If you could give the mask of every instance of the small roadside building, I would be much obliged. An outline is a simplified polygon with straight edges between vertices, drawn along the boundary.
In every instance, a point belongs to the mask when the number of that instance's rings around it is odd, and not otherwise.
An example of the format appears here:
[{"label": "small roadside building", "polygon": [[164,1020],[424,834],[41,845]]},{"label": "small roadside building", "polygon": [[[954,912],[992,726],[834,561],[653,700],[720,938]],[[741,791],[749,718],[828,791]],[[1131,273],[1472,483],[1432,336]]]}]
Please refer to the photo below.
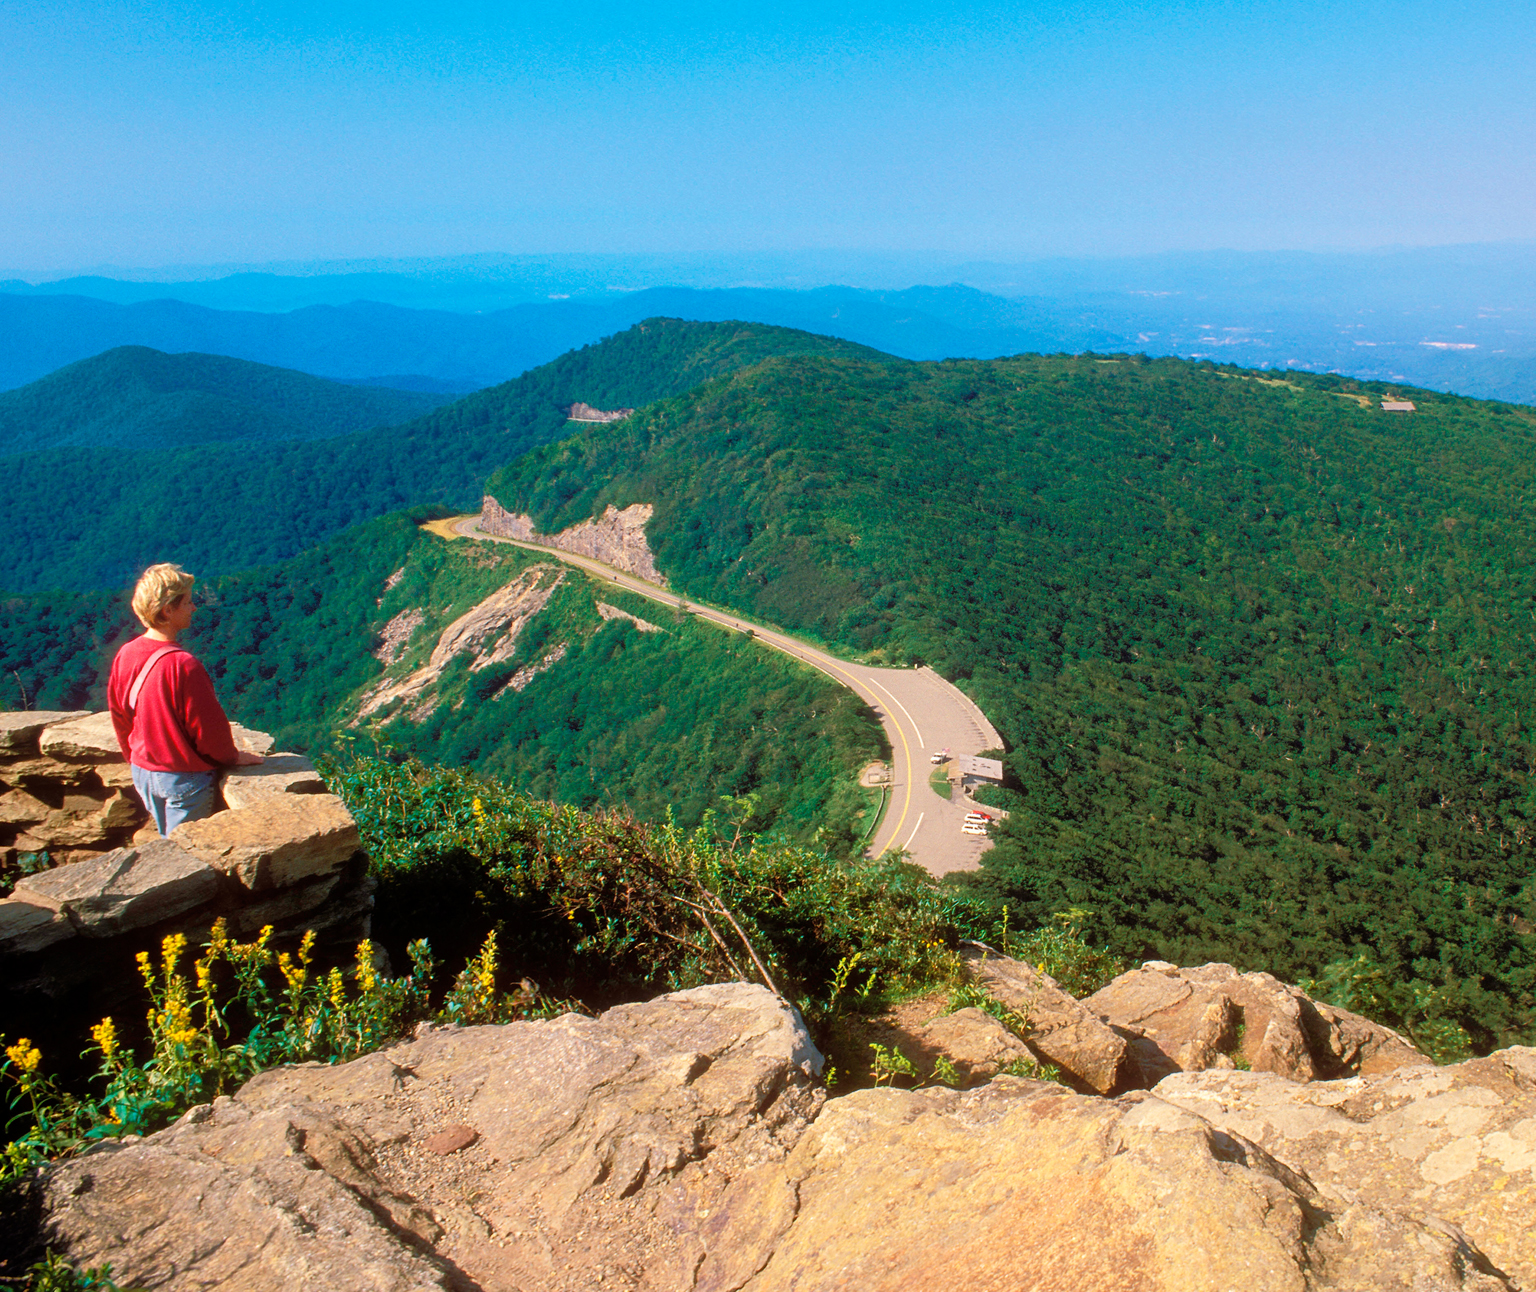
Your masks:
[{"label": "small roadside building", "polygon": [[1388,412],[1402,412],[1411,413],[1416,411],[1414,403],[1406,400],[1395,400],[1383,398],[1381,402],[1381,410]]},{"label": "small roadside building", "polygon": [[1003,766],[1001,761],[966,755],[961,755],[952,761],[952,776],[957,778],[965,794],[973,794],[978,786],[984,784],[1001,785],[1003,780]]}]

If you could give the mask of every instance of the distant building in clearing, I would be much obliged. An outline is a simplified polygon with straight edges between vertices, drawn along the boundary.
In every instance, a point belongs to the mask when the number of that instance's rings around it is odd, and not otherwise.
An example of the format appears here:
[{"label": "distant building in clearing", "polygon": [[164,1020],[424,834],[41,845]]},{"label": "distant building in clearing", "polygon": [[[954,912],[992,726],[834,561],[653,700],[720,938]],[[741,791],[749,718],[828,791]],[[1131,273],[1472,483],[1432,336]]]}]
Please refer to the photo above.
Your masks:
[{"label": "distant building in clearing", "polygon": [[579,401],[570,405],[567,410],[568,420],[595,423],[606,423],[621,420],[634,412],[634,408],[623,408],[611,410],[602,410]]},{"label": "distant building in clearing", "polygon": [[1003,780],[1003,766],[1001,761],[965,755],[953,759],[953,774],[957,774],[962,788],[966,794],[973,793],[976,787],[982,783],[1001,785]]},{"label": "distant building in clearing", "polygon": [[1416,411],[1414,402],[1401,400],[1382,399],[1381,404],[1382,411],[1393,412],[1406,412],[1410,413]]}]

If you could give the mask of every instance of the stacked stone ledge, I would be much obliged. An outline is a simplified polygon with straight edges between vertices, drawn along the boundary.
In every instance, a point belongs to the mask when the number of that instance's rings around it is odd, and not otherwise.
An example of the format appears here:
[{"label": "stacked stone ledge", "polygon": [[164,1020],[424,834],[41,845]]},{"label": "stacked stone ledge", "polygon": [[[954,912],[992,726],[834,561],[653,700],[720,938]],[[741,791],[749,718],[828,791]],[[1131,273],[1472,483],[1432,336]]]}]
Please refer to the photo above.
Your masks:
[{"label": "stacked stone ledge", "polygon": [[102,1015],[139,994],[132,958],[177,931],[197,945],[221,917],[234,937],[248,940],[269,924],[279,946],[314,928],[324,949],[343,957],[370,931],[373,891],[355,821],[339,798],[329,793],[310,761],[294,753],[270,753],[272,737],[236,726],[236,744],[267,757],[261,765],[231,769],[222,779],[224,810],[159,837],[134,792],[107,713],[0,713],[0,843],[9,870],[30,855],[34,866],[46,852],[50,867],[20,876],[10,896],[0,901],[0,977],[5,982],[6,1032],[46,1033],[55,1019]]}]

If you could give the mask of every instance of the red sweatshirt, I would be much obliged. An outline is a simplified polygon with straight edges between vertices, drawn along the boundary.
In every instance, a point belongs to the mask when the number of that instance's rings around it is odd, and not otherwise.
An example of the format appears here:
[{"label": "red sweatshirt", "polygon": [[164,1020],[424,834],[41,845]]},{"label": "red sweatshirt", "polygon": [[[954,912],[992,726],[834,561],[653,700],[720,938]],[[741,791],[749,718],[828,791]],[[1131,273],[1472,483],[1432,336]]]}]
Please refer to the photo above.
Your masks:
[{"label": "red sweatshirt", "polygon": [[179,772],[206,772],[220,765],[234,765],[237,755],[228,719],[218,701],[210,677],[192,654],[175,645],[170,654],[157,662],[141,690],[135,712],[128,709],[128,697],[142,664],[168,643],[140,635],[121,647],[114,658],[109,680],[108,700],[118,741],[125,758],[133,765],[152,771]]}]

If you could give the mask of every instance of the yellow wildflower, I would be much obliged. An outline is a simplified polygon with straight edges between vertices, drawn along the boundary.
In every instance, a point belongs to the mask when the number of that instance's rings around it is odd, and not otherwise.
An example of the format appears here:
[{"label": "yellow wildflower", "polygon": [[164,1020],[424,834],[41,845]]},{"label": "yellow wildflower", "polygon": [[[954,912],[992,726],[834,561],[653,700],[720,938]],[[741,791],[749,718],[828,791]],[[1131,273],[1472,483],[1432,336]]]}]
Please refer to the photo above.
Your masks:
[{"label": "yellow wildflower", "polygon": [[108,1062],[112,1061],[118,1049],[119,1042],[115,1029],[115,1025],[112,1018],[108,1016],[91,1029],[91,1035],[102,1052],[104,1060]]},{"label": "yellow wildflower", "polygon": [[339,1012],[344,1008],[344,981],[343,976],[339,968],[332,968],[329,973],[328,978],[329,995],[332,1006]]},{"label": "yellow wildflower", "polygon": [[366,995],[372,992],[376,986],[377,976],[373,961],[373,945],[369,939],[363,939],[358,945],[356,953],[356,977],[360,992]]},{"label": "yellow wildflower", "polygon": [[33,1046],[28,1038],[20,1038],[17,1043],[6,1048],[5,1053],[14,1066],[24,1074],[29,1075],[37,1069],[41,1061],[41,1052]]},{"label": "yellow wildflower", "polygon": [[199,959],[194,965],[196,979],[199,990],[205,995],[211,994],[212,988],[212,966],[211,959]]},{"label": "yellow wildflower", "polygon": [[479,797],[475,797],[472,802],[472,811],[478,822],[483,826],[485,817],[485,810],[482,802]]},{"label": "yellow wildflower", "polygon": [[307,971],[301,966],[295,965],[291,956],[286,952],[281,952],[277,958],[277,966],[291,989],[299,989],[303,987],[307,979]]},{"label": "yellow wildflower", "polygon": [[136,956],[136,961],[141,975],[147,987],[152,990],[154,985],[154,976],[149,953],[145,951],[139,951]]},{"label": "yellow wildflower", "polygon": [[214,923],[210,931],[210,940],[207,945],[208,959],[211,963],[225,952],[229,945],[230,941],[228,937],[226,920],[220,916]]},{"label": "yellow wildflower", "polygon": [[188,1045],[200,1035],[191,1019],[190,1010],[185,1001],[173,998],[167,1002],[165,1011],[160,1021],[165,1039],[174,1045]]},{"label": "yellow wildflower", "polygon": [[311,959],[317,933],[312,929],[308,929],[304,934],[297,952],[299,965],[307,967]]},{"label": "yellow wildflower", "polygon": [[184,934],[178,933],[165,936],[162,942],[162,955],[163,971],[166,977],[170,978],[174,971],[180,956],[186,946],[187,940]]}]

